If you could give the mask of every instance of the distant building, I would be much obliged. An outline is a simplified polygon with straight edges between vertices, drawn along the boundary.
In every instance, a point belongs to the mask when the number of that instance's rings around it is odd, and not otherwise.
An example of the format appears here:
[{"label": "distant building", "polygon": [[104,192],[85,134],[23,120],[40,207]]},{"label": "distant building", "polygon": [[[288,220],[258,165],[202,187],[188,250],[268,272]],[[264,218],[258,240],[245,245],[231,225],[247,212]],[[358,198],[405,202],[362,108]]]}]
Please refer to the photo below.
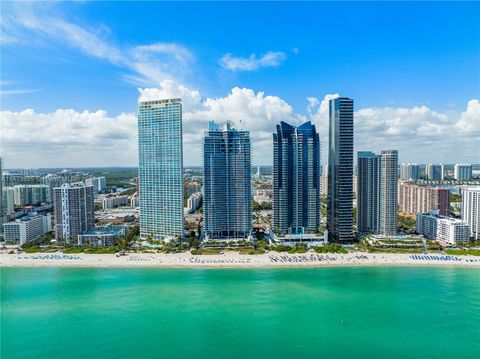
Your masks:
[{"label": "distant building", "polygon": [[348,242],[353,241],[353,168],[354,124],[354,103],[353,99],[345,98],[338,98],[329,100],[329,146],[328,193],[327,216],[328,232],[330,239],[342,242]]},{"label": "distant building", "polygon": [[466,187],[462,189],[462,200],[461,215],[462,219],[469,225],[470,231],[470,236],[476,240],[480,240],[480,187]]},{"label": "distant building", "polygon": [[38,205],[47,201],[49,197],[49,187],[45,185],[16,185],[13,187],[14,193],[14,205],[19,206]]},{"label": "distant building", "polygon": [[131,196],[130,199],[130,206],[133,207],[139,207],[140,203],[140,198],[137,194],[137,196]]},{"label": "distant building", "polygon": [[48,186],[49,190],[48,197],[48,202],[53,202],[53,188],[60,187],[62,184],[67,182],[67,179],[63,176],[48,174],[45,176],[41,177],[41,184]]},{"label": "distant building", "polygon": [[470,164],[455,164],[454,169],[454,176],[455,180],[460,181],[468,181],[472,179],[472,165]]},{"label": "distant building", "polygon": [[88,186],[81,182],[69,184],[64,184],[60,187],[54,189],[55,232],[57,241],[69,244],[75,244],[79,235],[93,228],[95,223],[94,212],[94,199],[93,186]]},{"label": "distant building", "polygon": [[184,184],[184,194],[187,198],[189,197],[193,194],[199,192],[201,192],[201,186],[199,183],[195,182],[188,182]]},{"label": "distant building", "polygon": [[112,196],[104,197],[102,200],[102,207],[104,210],[109,209],[125,206],[129,205],[129,201],[128,196],[124,195],[119,195],[121,196]]},{"label": "distant building", "polygon": [[208,129],[205,133],[203,157],[204,163],[204,231],[207,239],[231,239],[248,238],[252,230],[252,204],[251,181],[251,149],[249,132],[235,129],[229,121],[221,126],[211,121]]},{"label": "distant building", "polygon": [[320,225],[320,184],[321,163],[320,154],[321,150],[320,139],[315,127],[310,121],[305,123],[298,127],[292,126],[282,121],[277,127],[277,132],[273,134],[273,151],[274,155],[273,178],[273,228],[283,234],[294,234],[315,233]]},{"label": "distant building", "polygon": [[376,233],[388,236],[396,235],[397,231],[397,205],[398,189],[397,185],[398,179],[398,151],[394,150],[386,150],[377,155],[371,152],[358,152],[357,177],[357,186],[358,190],[357,197],[357,231],[363,233],[367,232]]},{"label": "distant building", "polygon": [[464,221],[457,219],[440,215],[438,210],[434,210],[427,213],[417,213],[416,218],[416,229],[417,233],[422,234],[429,239],[447,242],[453,245],[464,244],[468,242],[469,238],[469,225]]},{"label": "distant building", "polygon": [[14,188],[12,187],[3,187],[3,207],[4,215],[5,215],[14,211],[15,205],[14,198]]},{"label": "distant building", "polygon": [[261,205],[266,205],[264,204],[271,205],[272,203],[272,191],[271,189],[267,189],[261,188],[263,189],[257,189],[253,200]]},{"label": "distant building", "polygon": [[139,158],[140,198],[140,234],[141,238],[151,237],[156,240],[170,239],[184,236],[184,219],[183,170],[182,125],[182,103],[180,98],[154,101],[139,102],[138,107],[138,136]]},{"label": "distant building", "polygon": [[78,246],[112,246],[116,245],[117,240],[122,236],[126,234],[126,227],[122,226],[108,226],[104,227],[95,227],[82,234],[78,235]]},{"label": "distant building", "polygon": [[402,180],[411,181],[415,181],[419,179],[420,179],[420,167],[418,164],[414,163],[402,163],[400,167],[400,179]]},{"label": "distant building", "polygon": [[102,176],[101,177],[97,177],[91,178],[86,179],[85,182],[87,185],[93,185],[94,195],[106,193],[107,188],[106,185],[106,177]]},{"label": "distant building", "polygon": [[323,196],[327,196],[328,192],[328,165],[324,165],[322,166],[321,179],[321,186],[320,184],[321,194]]},{"label": "distant building", "polygon": [[427,165],[426,166],[426,176],[428,180],[439,181],[443,181],[444,179],[444,166],[441,164],[429,164]]},{"label": "distant building", "polygon": [[49,213],[44,215],[33,212],[12,222],[3,223],[4,237],[5,243],[13,243],[21,245],[36,239],[40,237],[44,234],[52,230],[51,221],[51,216]]},{"label": "distant building", "polygon": [[450,204],[450,194],[448,188],[438,187],[421,186],[405,183],[400,183],[399,188],[399,195],[398,199],[399,211],[408,214],[412,214],[414,215],[419,212],[423,213],[438,209],[441,215],[445,217],[448,213]]},{"label": "distant building", "polygon": [[201,204],[202,198],[202,194],[199,192],[192,194],[187,200],[187,205],[186,212],[190,214],[191,213],[193,213],[199,209]]}]

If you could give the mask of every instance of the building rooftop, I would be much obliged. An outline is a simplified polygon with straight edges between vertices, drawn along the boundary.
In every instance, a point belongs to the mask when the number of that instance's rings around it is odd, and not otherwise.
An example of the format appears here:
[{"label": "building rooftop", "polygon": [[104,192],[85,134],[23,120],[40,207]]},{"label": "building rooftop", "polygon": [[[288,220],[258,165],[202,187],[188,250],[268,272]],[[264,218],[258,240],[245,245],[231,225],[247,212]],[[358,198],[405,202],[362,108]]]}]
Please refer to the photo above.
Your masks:
[{"label": "building rooftop", "polygon": [[44,216],[46,216],[49,215],[45,213],[31,212],[26,215],[17,219],[13,222],[6,222],[9,223],[28,222],[28,221]]},{"label": "building rooftop", "polygon": [[92,229],[84,233],[81,234],[84,235],[106,235],[110,234],[112,235],[116,235],[126,227],[118,226],[105,226],[103,227],[95,227]]}]

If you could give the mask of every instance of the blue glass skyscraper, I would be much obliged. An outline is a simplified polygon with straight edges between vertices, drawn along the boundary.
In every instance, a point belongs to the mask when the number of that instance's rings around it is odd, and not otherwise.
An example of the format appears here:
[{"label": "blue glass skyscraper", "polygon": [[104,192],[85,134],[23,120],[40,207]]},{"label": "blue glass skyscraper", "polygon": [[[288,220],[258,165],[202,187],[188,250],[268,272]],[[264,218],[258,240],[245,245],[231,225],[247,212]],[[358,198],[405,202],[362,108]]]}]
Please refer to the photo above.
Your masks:
[{"label": "blue glass skyscraper", "polygon": [[138,108],[139,176],[140,198],[140,234],[142,238],[151,237],[157,240],[179,237],[183,237],[183,164],[182,141],[182,106],[181,99],[166,99],[164,100],[140,102]]},{"label": "blue glass skyscraper", "polygon": [[252,205],[251,182],[251,149],[249,132],[235,129],[232,123],[228,122],[220,126],[212,121],[209,125],[208,131],[205,132],[204,143],[204,231],[207,239],[240,239],[248,237],[252,230]]},{"label": "blue glass skyscraper", "polygon": [[273,225],[274,229],[282,234],[302,234],[306,232],[315,233],[320,225],[320,184],[321,166],[320,151],[321,147],[319,136],[314,125],[309,121],[298,127],[294,127],[282,121],[277,127],[277,132],[273,134]]}]

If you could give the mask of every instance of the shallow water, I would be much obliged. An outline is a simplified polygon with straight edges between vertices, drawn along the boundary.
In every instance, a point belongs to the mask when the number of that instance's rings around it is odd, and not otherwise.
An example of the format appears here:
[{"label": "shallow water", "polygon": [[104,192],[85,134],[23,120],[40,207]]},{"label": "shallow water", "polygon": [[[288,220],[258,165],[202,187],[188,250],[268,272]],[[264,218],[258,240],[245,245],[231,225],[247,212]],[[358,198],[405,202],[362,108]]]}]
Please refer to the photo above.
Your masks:
[{"label": "shallow water", "polygon": [[471,268],[405,267],[334,267],[330,268],[282,269],[263,268],[259,269],[59,268],[1,268],[1,358],[208,358],[217,357],[240,358],[385,358],[476,358],[480,356],[480,270]]}]

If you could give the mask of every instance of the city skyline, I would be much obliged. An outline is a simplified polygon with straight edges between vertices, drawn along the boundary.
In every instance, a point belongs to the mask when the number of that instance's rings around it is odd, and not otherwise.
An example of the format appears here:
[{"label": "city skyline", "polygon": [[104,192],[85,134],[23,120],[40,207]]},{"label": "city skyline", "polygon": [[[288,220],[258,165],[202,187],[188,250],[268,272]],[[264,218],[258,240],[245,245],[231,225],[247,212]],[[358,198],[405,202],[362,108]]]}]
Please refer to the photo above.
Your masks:
[{"label": "city skyline", "polygon": [[[302,3],[293,10],[281,4],[201,4],[213,10],[205,16],[218,18],[218,11],[226,11],[224,22],[192,35],[175,24],[175,9],[181,7],[183,16],[196,26],[197,4],[160,4],[169,9],[167,23],[155,29],[151,26],[158,23],[159,4],[144,4],[152,11],[142,11],[142,24],[136,28],[138,11],[132,4],[68,3],[38,4],[6,3],[2,8],[2,152],[6,167],[137,166],[135,104],[139,95],[141,100],[181,97],[184,103],[184,151],[189,154],[184,165],[201,165],[202,133],[208,121],[234,120],[252,133],[252,163],[263,165],[271,163],[272,153],[269,139],[276,123],[284,121],[296,126],[310,119],[316,126],[324,146],[322,157],[325,164],[328,145],[328,100],[339,95],[355,98],[357,106],[355,116],[356,151],[395,148],[400,152],[399,162],[440,163],[480,163],[475,150],[478,143],[480,110],[478,99],[479,56],[476,44],[479,39],[478,25],[473,18],[479,3],[445,4],[416,4],[380,3],[366,11],[360,4]],[[224,41],[237,35],[226,25],[238,11],[249,18],[257,35],[246,29],[247,41]],[[361,27],[346,49],[334,45],[352,37],[352,28],[358,29],[358,12],[375,22],[392,21],[397,27],[381,27],[384,34],[377,39],[370,35],[378,29],[363,19]],[[331,22],[325,14],[344,15],[350,26],[337,30],[334,36],[327,35]],[[451,67],[452,58],[438,56],[446,45],[461,66]],[[310,24],[316,14],[325,17],[316,33]],[[264,20],[280,32],[278,36],[266,30]],[[389,37],[396,39],[397,49],[382,41]],[[115,11],[101,11],[102,18],[92,15],[107,8]],[[285,26],[285,19],[292,17],[292,25]],[[218,25],[224,30],[222,34],[216,31]],[[126,29],[133,33],[127,40]]]},{"label": "city skyline", "polygon": [[480,0],[472,1],[226,1],[35,1],[3,0],[0,5],[0,211],[1,358],[135,358],[139,357],[210,358],[256,358],[369,357],[429,358],[474,357],[480,347],[472,334],[480,330],[479,293],[480,249]]}]

